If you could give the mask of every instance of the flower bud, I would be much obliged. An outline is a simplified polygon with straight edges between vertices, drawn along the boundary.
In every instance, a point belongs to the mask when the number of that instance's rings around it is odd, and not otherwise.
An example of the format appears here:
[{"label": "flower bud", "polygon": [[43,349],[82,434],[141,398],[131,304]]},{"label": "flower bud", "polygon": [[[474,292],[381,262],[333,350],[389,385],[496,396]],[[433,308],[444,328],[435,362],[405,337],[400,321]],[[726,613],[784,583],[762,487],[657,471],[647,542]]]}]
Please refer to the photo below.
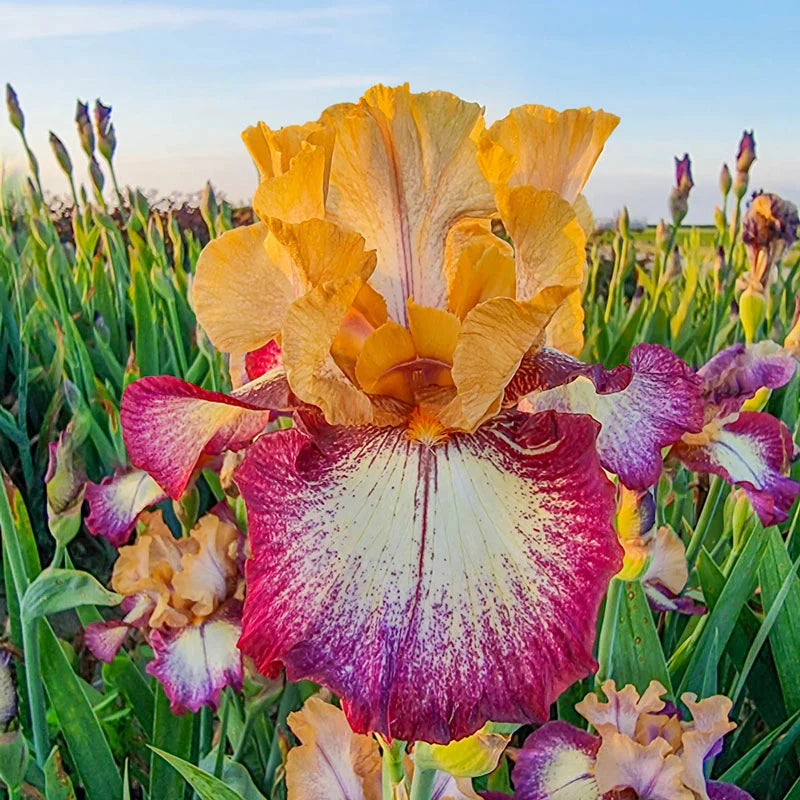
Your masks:
[{"label": "flower bud", "polygon": [[752,131],[743,131],[737,154],[737,162],[736,166],[738,172],[747,174],[756,158],[754,136]]},{"label": "flower bud", "polygon": [[800,294],[798,294],[795,303],[795,310],[791,328],[784,341],[784,347],[796,358],[800,358]]},{"label": "flower bud", "polygon": [[745,538],[749,524],[753,516],[753,511],[750,502],[745,494],[743,490],[736,490],[730,495],[735,498],[731,516],[731,525],[734,551],[739,552],[745,543]]},{"label": "flower bud", "polygon": [[71,177],[73,168],[70,156],[65,146],[58,136],[51,131],[49,137],[50,144],[56,158],[61,168],[68,177]]},{"label": "flower bud", "polygon": [[19,104],[18,98],[16,93],[11,85],[7,82],[6,87],[6,104],[10,122],[19,132],[24,132],[24,115]]},{"label": "flower bud", "polygon": [[733,184],[733,192],[736,198],[740,200],[743,198],[747,191],[749,181],[747,172],[737,171]]},{"label": "flower bud", "polygon": [[94,134],[89,115],[88,103],[77,102],[75,120],[77,127],[81,145],[87,156],[93,157],[94,153],[95,143]]},{"label": "flower bud", "polygon": [[47,501],[47,514],[50,531],[56,541],[64,545],[68,544],[78,532],[81,522],[81,510],[87,477],[82,460],[77,453],[88,432],[87,423],[76,417],[60,435],[58,439],[49,445],[49,459],[47,472],[45,478]]},{"label": "flower bud", "polygon": [[723,232],[726,226],[725,216],[722,210],[719,206],[715,206],[714,211],[714,218],[715,226],[718,231]]},{"label": "flower bud", "polygon": [[211,183],[207,182],[202,194],[200,202],[200,209],[201,215],[209,228],[209,232],[213,235],[213,231],[218,215],[219,210],[217,201]]},{"label": "flower bud", "polygon": [[91,179],[98,194],[102,194],[105,179],[99,164],[94,156],[91,157],[89,168]]},{"label": "flower bud", "polygon": [[713,265],[713,277],[715,293],[718,295],[721,293],[722,277],[726,269],[725,252],[723,246],[718,246]]},{"label": "flower bud", "polygon": [[674,158],[676,173],[676,187],[687,194],[694,184],[691,174],[691,162],[688,153],[685,153],[682,159]]},{"label": "flower bud", "polygon": [[720,190],[724,198],[727,197],[731,189],[732,183],[732,177],[729,169],[727,163],[724,163],[721,170],[719,181]]},{"label": "flower bud", "polygon": [[676,188],[671,191],[669,202],[670,213],[674,224],[677,225],[681,222],[688,212],[688,194],[681,191]]},{"label": "flower bud", "polygon": [[630,234],[630,222],[628,208],[624,205],[618,215],[618,229],[623,238],[629,238]]},{"label": "flower bud", "polygon": [[103,157],[110,162],[112,158],[117,145],[114,126],[110,119],[112,107],[103,105],[97,98],[94,110],[95,124],[97,132],[98,149]]},{"label": "flower bud", "polygon": [[766,300],[762,288],[758,286],[749,285],[741,294],[738,303],[740,319],[745,333],[745,338],[748,345],[754,342],[757,334],[766,317]]},{"label": "flower bud", "polygon": [[664,246],[668,238],[668,233],[667,226],[663,218],[659,220],[659,221],[656,227],[655,234],[656,245],[660,248]]}]

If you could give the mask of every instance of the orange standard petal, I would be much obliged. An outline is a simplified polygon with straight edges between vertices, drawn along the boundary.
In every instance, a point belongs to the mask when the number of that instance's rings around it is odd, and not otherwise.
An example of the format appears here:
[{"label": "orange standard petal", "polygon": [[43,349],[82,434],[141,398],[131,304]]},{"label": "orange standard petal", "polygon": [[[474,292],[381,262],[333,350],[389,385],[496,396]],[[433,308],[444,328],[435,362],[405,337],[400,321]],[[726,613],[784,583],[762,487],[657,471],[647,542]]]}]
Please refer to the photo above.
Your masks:
[{"label": "orange standard petal", "polygon": [[478,168],[474,132],[482,127],[482,108],[443,92],[412,94],[407,85],[396,88],[377,86],[368,91],[354,110],[335,119],[336,143],[332,159],[326,210],[329,217],[346,228],[360,232],[378,255],[378,265],[370,283],[386,300],[390,318],[405,324],[407,299],[413,296],[421,305],[444,308],[448,291],[442,269],[447,233],[454,223],[465,217],[485,217],[495,209],[491,189]]},{"label": "orange standard petal", "polygon": [[530,185],[540,189],[554,191],[571,204],[575,202],[602,151],[606,141],[619,122],[619,117],[601,110],[595,111],[589,108],[569,109],[562,112],[541,105],[525,105],[511,110],[506,117],[494,123],[482,136],[479,161],[484,174],[491,183],[512,186]]},{"label": "orange standard petal", "polygon": [[192,293],[193,304],[198,321],[216,348],[224,352],[241,354],[262,347],[279,332],[285,314],[294,297],[292,286],[282,267],[267,251],[268,228],[262,223],[232,229],[209,243],[203,250],[198,259]]}]

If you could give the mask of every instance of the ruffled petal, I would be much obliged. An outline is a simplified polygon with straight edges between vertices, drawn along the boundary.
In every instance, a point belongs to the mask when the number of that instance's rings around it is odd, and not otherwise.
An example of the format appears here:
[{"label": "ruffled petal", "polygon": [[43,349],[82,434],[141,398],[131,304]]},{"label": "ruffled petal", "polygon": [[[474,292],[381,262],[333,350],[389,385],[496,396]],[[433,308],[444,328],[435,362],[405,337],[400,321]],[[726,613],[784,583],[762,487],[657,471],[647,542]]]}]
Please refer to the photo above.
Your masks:
[{"label": "ruffled petal", "polygon": [[352,112],[335,120],[336,146],[333,153],[326,211],[331,219],[364,235],[368,247],[378,250],[378,265],[370,283],[386,299],[390,318],[405,325],[407,299],[412,296],[421,305],[444,308],[447,294],[443,268],[446,236],[450,227],[462,217],[486,217],[495,209],[492,194],[477,165],[473,136],[482,124],[482,108],[444,92],[412,94],[406,85],[395,88],[377,86],[369,90]]},{"label": "ruffled petal", "polygon": [[141,513],[149,507],[157,504],[167,497],[163,489],[143,470],[131,469],[117,470],[113,476],[106,476],[99,484],[87,483],[85,498],[89,505],[90,513],[85,519],[87,530],[93,535],[103,536],[113,546],[118,548],[127,543]]},{"label": "ruffled petal", "polygon": [[598,603],[621,558],[612,525],[613,491],[598,465],[593,445],[597,425],[587,418],[509,413],[469,435],[457,434],[431,448],[410,440],[403,428],[318,428],[312,437],[294,428],[261,437],[249,451],[235,478],[247,506],[252,557],[247,566],[248,587],[242,648],[264,672],[285,665],[290,679],[308,678],[324,684],[341,697],[353,729],[402,739],[445,743],[472,734],[489,719],[508,722],[547,718],[550,703],[574,680],[594,668],[591,653]]},{"label": "ruffled petal", "polygon": [[665,709],[665,703],[660,697],[666,693],[665,687],[653,679],[641,697],[635,686],[629,684],[618,691],[613,680],[608,680],[602,684],[602,690],[607,698],[607,702],[601,702],[595,694],[590,693],[574,707],[590,724],[596,728],[601,737],[605,737],[614,732],[633,738],[636,731],[636,724],[642,714],[657,713]]},{"label": "ruffled petal", "polygon": [[578,357],[582,352],[584,345],[584,320],[585,316],[582,303],[582,293],[580,289],[575,289],[558,308],[548,324],[545,334],[545,342],[548,347],[553,348],[574,357]]},{"label": "ruffled petal", "polygon": [[288,169],[278,175],[271,177],[263,177],[253,197],[253,209],[258,217],[265,221],[276,218],[292,223],[316,218],[321,220],[325,215],[325,181],[327,161],[325,149],[304,141],[289,163]]},{"label": "ruffled petal", "polygon": [[120,415],[125,442],[132,465],[148,472],[171,498],[178,499],[184,491],[202,454],[218,455],[227,450],[238,450],[248,445],[269,423],[274,409],[284,409],[290,406],[288,385],[282,369],[277,369],[227,395],[203,389],[170,376],[144,378],[129,385],[123,396]]},{"label": "ruffled petal", "polygon": [[[631,350],[629,371],[622,368],[607,374],[574,361],[573,379],[561,386],[529,395],[520,402],[519,409],[533,413],[549,409],[563,412],[589,414],[602,424],[597,444],[601,462],[605,468],[617,474],[625,485],[631,488],[646,488],[657,481],[662,469],[661,448],[676,443],[686,431],[699,431],[704,423],[700,381],[685,363],[668,349],[658,345],[639,345]],[[534,367],[526,378],[531,384],[544,375],[551,378],[568,373],[565,359],[552,358],[547,354],[539,374]],[[626,387],[619,389],[620,380],[628,374],[629,378]]]},{"label": "ruffled petal", "polygon": [[266,241],[269,231],[262,222],[227,231],[206,246],[198,259],[192,291],[193,304],[198,321],[219,351],[241,354],[260,348],[277,335],[288,306],[294,298],[293,288],[288,276],[278,263],[267,253]]},{"label": "ruffled petal", "polygon": [[440,770],[450,775],[464,778],[484,775],[494,770],[516,727],[515,725],[493,723],[489,722],[471,736],[443,745],[417,742],[414,747],[414,762],[417,767]]},{"label": "ruffled petal", "polygon": [[106,663],[111,663],[122,646],[130,631],[132,626],[122,621],[108,621],[91,623],[85,629],[84,638],[86,646],[95,657]]},{"label": "ruffled petal", "polygon": [[276,339],[272,339],[261,347],[253,351],[246,353],[244,363],[246,375],[249,381],[254,381],[275,368],[282,366],[282,355],[280,346]]},{"label": "ruffled petal", "polygon": [[591,800],[603,800],[594,776],[595,760],[601,739],[559,720],[544,724],[527,738],[523,748],[519,752],[513,774],[517,800]]},{"label": "ruffled petal", "polygon": [[664,738],[656,738],[647,745],[642,745],[622,734],[612,732],[605,736],[597,753],[596,777],[601,793],[632,788],[641,800],[695,800],[694,793],[683,785],[683,765],[679,757],[671,752],[671,747]]},{"label": "ruffled petal", "polygon": [[511,110],[506,117],[494,123],[485,133],[481,149],[481,165],[488,180],[494,183],[507,183],[512,186],[528,185],[556,192],[569,203],[574,203],[585,185],[606,141],[619,122],[619,117],[601,110],[595,111],[589,108],[569,109],[562,112],[539,105],[524,105]]},{"label": "ruffled petal", "polygon": [[585,260],[585,236],[571,206],[553,191],[541,191],[530,186],[522,186],[515,188],[501,188],[497,194],[498,210],[507,232],[514,244],[516,281],[516,298],[522,300],[532,298],[541,290],[551,286],[578,287],[582,283]]},{"label": "ruffled petal", "polygon": [[784,476],[793,456],[794,446],[791,434],[785,424],[768,414],[761,412],[741,412],[736,419],[712,431],[705,444],[691,444],[681,441],[670,452],[690,470],[718,475],[731,484],[742,487],[750,500],[763,525],[779,524],[787,519],[789,510],[800,492],[800,483]]},{"label": "ruffled petal", "polygon": [[375,738],[353,732],[342,710],[316,697],[310,697],[300,711],[288,715],[288,725],[302,745],[290,749],[286,764],[286,781],[288,796],[296,800],[381,800],[381,756]]},{"label": "ruffled petal", "polygon": [[241,691],[243,679],[242,659],[236,644],[241,632],[241,605],[232,601],[215,615],[198,624],[175,629],[162,629],[150,631],[149,642],[154,652],[154,658],[147,666],[146,671],[161,683],[169,700],[172,712],[178,714],[188,711],[196,712],[203,706],[217,708],[222,690],[229,685],[236,692]]},{"label": "ruffled petal", "polygon": [[450,427],[470,430],[483,421],[488,413],[498,407],[504,395],[504,390],[515,374],[524,355],[544,339],[544,332],[554,313],[565,299],[567,291],[559,287],[552,287],[544,290],[532,300],[522,302],[506,298],[495,298],[478,305],[469,312],[461,327],[453,357],[452,377],[457,390],[457,396],[451,407],[443,412],[443,421]]},{"label": "ruffled petal", "polygon": [[703,377],[707,401],[721,408],[721,414],[740,410],[744,402],[753,397],[761,388],[776,389],[786,385],[792,378],[796,370],[797,363],[793,356],[784,348],[772,341],[763,341],[753,345],[735,344],[720,352],[697,371]]},{"label": "ruffled petal", "polygon": [[680,698],[692,715],[692,722],[686,726],[682,738],[683,782],[702,800],[710,800],[706,788],[706,780],[703,768],[707,758],[717,754],[721,749],[721,740],[729,732],[736,728],[736,724],[728,720],[733,703],[730,699],[721,695],[710,697],[698,702],[695,693],[686,693]]}]

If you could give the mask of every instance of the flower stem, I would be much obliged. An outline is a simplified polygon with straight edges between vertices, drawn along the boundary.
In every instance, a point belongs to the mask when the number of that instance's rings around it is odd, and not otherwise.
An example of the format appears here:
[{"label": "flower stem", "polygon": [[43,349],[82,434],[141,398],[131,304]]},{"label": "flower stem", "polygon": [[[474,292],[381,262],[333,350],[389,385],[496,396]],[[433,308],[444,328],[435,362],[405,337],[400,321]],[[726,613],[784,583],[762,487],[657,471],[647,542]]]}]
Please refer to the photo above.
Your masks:
[{"label": "flower stem", "polygon": [[606,597],[603,619],[598,641],[598,647],[597,658],[599,666],[596,678],[597,684],[601,685],[604,681],[613,675],[613,654],[617,623],[618,624],[620,603],[623,595],[624,585],[621,580],[613,578],[609,586]]},{"label": "flower stem", "polygon": [[403,763],[405,752],[405,742],[394,740],[390,746],[383,738],[378,736],[382,752],[382,800],[394,800],[397,796],[396,789],[406,784],[406,778]]},{"label": "flower stem", "polygon": [[693,533],[686,550],[686,558],[689,571],[693,569],[702,546],[720,503],[724,481],[717,476],[712,476],[709,491]]},{"label": "flower stem", "polygon": [[268,759],[265,771],[264,785],[271,792],[276,770],[281,757],[279,744],[280,740],[280,731],[286,727],[286,720],[290,711],[295,705],[298,697],[296,684],[287,682],[282,693]]},{"label": "flower stem", "polygon": [[415,768],[411,785],[410,800],[431,800],[432,792],[436,771],[431,769],[427,769]]}]

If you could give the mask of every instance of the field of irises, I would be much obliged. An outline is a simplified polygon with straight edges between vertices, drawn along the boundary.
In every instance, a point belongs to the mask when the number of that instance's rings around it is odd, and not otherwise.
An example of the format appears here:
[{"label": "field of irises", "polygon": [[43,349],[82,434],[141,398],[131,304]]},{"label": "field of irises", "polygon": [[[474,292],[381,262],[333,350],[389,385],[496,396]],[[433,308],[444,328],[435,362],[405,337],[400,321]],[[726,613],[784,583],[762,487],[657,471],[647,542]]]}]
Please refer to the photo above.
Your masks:
[{"label": "field of irises", "polygon": [[[273,130],[259,123],[242,134],[260,176],[252,211],[232,208],[206,187],[197,210],[153,208],[141,192],[120,187],[114,172],[116,136],[109,106],[77,104],[80,158],[51,133],[52,154],[32,152],[18,96],[7,86],[7,110],[29,157],[29,176],[0,190],[0,516],[6,621],[0,648],[0,777],[9,798],[200,800],[500,800],[800,800],[800,486],[797,466],[800,260],[797,207],[750,179],[757,151],[752,131],[731,141],[713,230],[685,227],[693,184],[689,155],[676,160],[674,188],[665,165],[666,223],[633,232],[625,209],[612,229],[597,231],[582,190],[618,119],[607,112],[523,106],[489,126],[480,107],[449,95],[378,86],[356,103],[331,106],[314,122]],[[57,214],[44,197],[36,158],[56,157],[71,197]]]}]

